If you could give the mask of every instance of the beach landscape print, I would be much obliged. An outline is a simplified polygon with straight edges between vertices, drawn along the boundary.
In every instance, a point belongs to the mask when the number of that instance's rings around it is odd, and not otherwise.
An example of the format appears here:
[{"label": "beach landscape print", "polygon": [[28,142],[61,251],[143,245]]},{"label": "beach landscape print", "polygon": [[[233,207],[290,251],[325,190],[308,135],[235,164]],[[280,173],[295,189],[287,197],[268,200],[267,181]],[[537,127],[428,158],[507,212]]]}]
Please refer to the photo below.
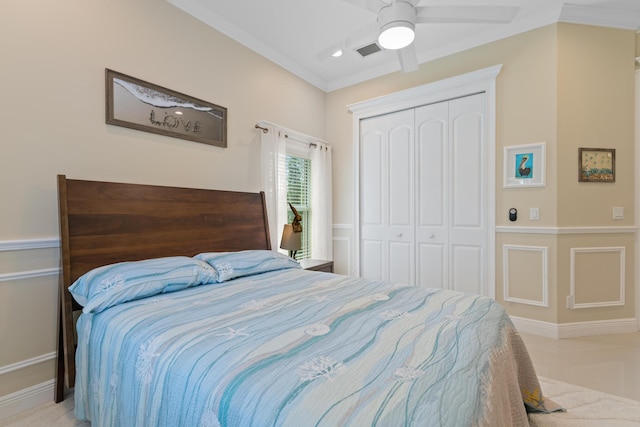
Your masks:
[{"label": "beach landscape print", "polygon": [[226,108],[108,69],[106,69],[106,123],[129,128],[202,143],[222,147],[227,147],[226,129],[227,113]]},{"label": "beach landscape print", "polygon": [[615,149],[589,148],[579,148],[579,182],[615,182]]}]

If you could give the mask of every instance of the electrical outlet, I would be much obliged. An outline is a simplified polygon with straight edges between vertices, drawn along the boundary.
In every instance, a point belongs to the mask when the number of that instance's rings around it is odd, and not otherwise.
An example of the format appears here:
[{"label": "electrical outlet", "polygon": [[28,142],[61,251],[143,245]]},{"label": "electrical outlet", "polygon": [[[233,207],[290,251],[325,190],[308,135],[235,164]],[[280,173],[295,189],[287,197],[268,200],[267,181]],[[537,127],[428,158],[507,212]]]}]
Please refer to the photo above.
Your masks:
[{"label": "electrical outlet", "polygon": [[568,295],[566,299],[566,306],[568,309],[572,309],[574,307],[575,303],[575,296],[573,295]]},{"label": "electrical outlet", "polygon": [[613,207],[613,219],[616,220],[620,220],[624,219],[624,211],[623,207]]}]

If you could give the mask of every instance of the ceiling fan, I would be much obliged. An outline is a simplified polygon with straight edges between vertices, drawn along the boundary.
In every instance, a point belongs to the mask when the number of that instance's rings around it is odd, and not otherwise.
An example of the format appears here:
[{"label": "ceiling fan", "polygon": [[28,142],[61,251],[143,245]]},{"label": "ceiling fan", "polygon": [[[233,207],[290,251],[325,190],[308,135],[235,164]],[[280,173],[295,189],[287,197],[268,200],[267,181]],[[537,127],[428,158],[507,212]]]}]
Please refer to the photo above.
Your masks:
[{"label": "ceiling fan", "polygon": [[519,7],[501,6],[417,6],[423,0],[342,0],[346,2],[373,12],[377,15],[377,21],[357,31],[350,36],[316,55],[317,58],[322,59],[332,56],[340,56],[345,49],[360,48],[363,40],[377,40],[377,44],[385,50],[396,50],[401,67],[404,72],[416,71],[418,67],[418,61],[416,51],[413,43],[415,36],[415,28],[417,24],[442,23],[508,23],[512,21],[520,9]]}]

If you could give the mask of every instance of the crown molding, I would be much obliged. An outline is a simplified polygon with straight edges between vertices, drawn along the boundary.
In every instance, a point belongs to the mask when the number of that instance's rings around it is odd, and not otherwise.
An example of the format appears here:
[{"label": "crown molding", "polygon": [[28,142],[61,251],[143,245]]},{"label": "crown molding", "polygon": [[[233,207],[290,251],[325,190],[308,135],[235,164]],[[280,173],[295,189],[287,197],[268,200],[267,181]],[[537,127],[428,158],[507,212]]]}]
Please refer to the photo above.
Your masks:
[{"label": "crown molding", "polygon": [[640,14],[631,12],[612,9],[608,9],[570,4],[563,4],[558,21],[561,22],[600,26],[634,30],[640,29]]}]

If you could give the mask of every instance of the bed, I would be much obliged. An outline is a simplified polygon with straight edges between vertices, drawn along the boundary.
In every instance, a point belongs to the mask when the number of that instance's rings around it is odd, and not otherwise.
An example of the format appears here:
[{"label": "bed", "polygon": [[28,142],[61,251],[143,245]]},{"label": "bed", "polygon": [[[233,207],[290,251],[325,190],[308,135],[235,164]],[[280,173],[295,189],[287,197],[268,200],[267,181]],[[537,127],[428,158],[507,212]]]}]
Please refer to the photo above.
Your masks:
[{"label": "bed", "polygon": [[[76,416],[98,426],[133,425],[174,426],[374,426],[489,426],[528,425],[528,411],[546,412],[560,409],[543,396],[525,346],[503,308],[491,299],[449,291],[413,287],[303,269],[292,259],[271,250],[264,194],[73,180],[58,176],[62,251],[61,304],[56,401],[64,399],[64,384],[74,388]],[[73,311],[83,308],[77,324],[77,348]]]}]

